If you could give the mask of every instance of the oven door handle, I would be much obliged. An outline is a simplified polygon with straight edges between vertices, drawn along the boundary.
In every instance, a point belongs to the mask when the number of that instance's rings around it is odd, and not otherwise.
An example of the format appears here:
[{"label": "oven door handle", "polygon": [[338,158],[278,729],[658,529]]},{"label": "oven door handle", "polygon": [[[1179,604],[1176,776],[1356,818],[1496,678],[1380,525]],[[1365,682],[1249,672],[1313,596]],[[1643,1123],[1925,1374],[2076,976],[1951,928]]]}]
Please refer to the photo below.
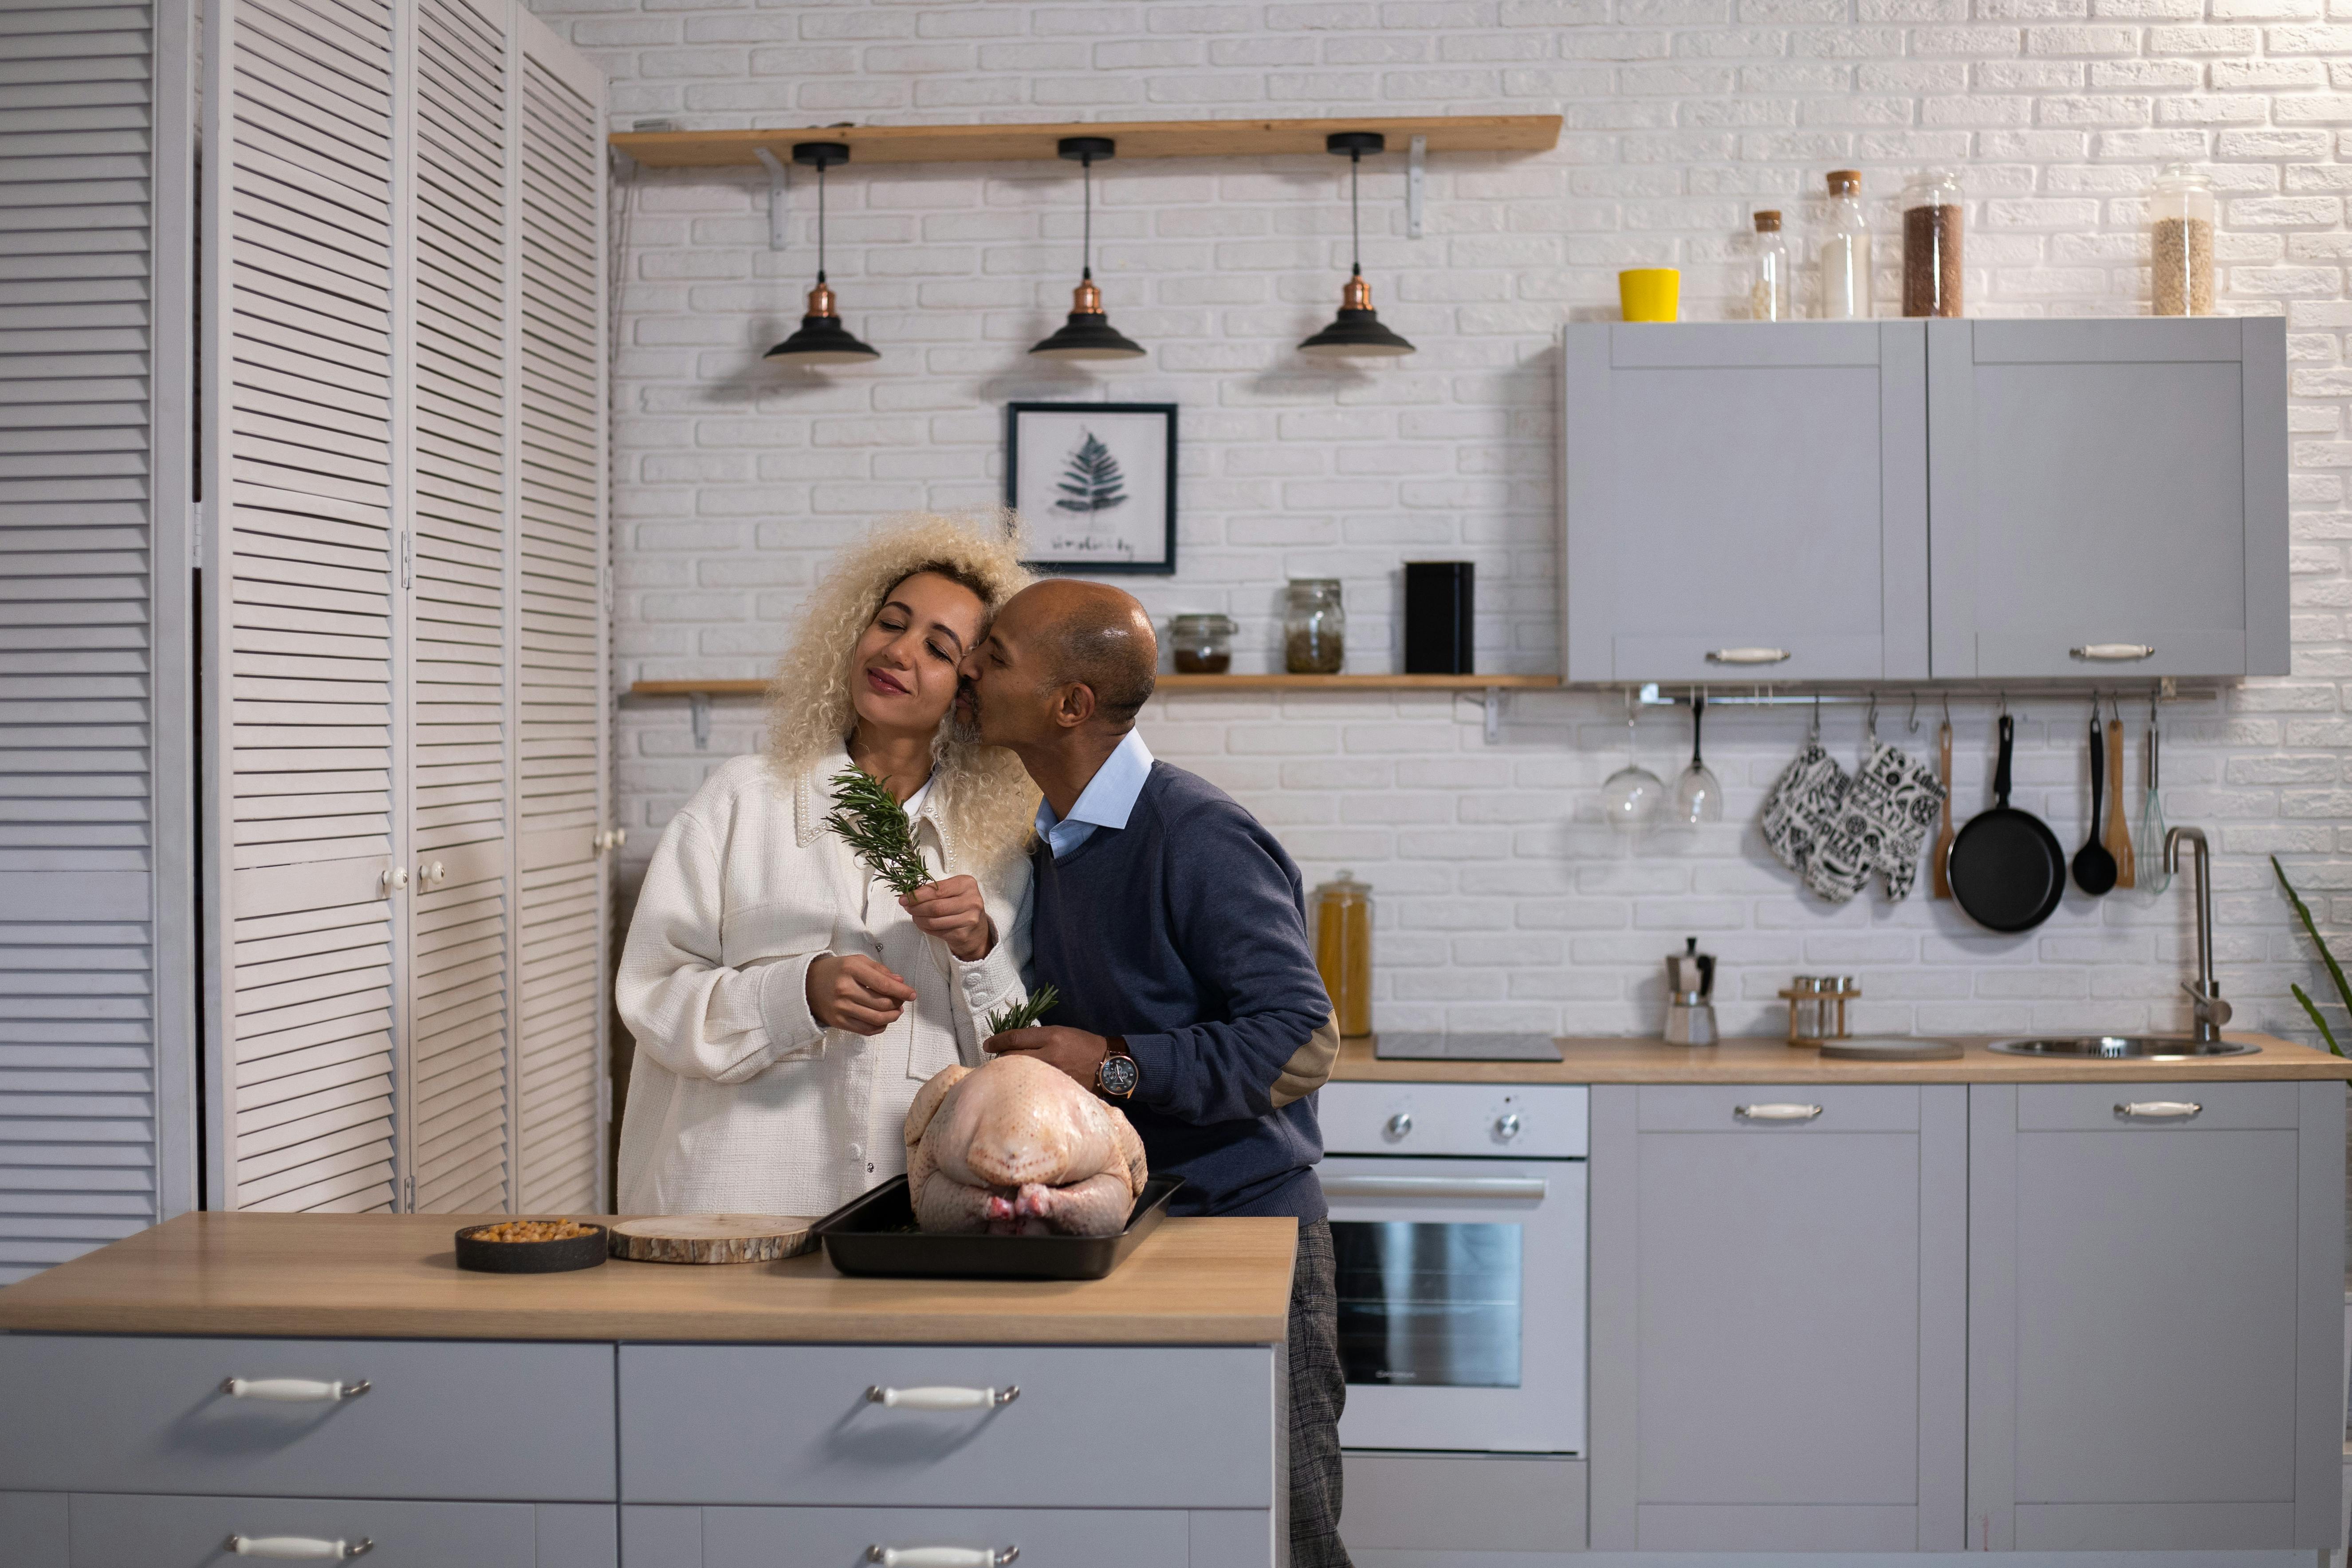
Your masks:
[{"label": "oven door handle", "polygon": [[1543,1200],[1548,1194],[1548,1181],[1541,1177],[1458,1177],[1362,1175],[1322,1175],[1320,1184],[1327,1196],[1334,1198],[1430,1198]]}]

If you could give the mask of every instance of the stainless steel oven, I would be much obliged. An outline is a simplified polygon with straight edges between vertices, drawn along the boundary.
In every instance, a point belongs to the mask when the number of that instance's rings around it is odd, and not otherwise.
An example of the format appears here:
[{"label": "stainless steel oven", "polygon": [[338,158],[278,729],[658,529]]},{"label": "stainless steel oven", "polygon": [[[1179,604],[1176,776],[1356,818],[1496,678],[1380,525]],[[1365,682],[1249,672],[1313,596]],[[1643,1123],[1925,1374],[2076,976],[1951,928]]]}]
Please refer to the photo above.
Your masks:
[{"label": "stainless steel oven", "polygon": [[1587,1090],[1570,1086],[1348,1082],[1327,1084],[1318,1104],[1327,1153],[1319,1173],[1329,1204],[1338,1266],[1339,1351],[1349,1387],[1339,1434],[1344,1448],[1580,1453],[1585,1444]]}]

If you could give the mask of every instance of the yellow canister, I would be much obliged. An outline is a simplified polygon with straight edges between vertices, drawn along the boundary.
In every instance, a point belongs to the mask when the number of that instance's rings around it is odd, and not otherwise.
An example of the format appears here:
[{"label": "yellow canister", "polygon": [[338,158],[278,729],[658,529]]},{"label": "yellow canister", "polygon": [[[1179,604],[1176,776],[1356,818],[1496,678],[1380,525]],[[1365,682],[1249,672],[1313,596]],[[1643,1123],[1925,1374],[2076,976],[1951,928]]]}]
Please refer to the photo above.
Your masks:
[{"label": "yellow canister", "polygon": [[1315,889],[1317,963],[1343,1037],[1370,1034],[1371,928],[1370,888],[1343,869],[1334,880]]},{"label": "yellow canister", "polygon": [[1668,268],[1628,268],[1619,273],[1622,317],[1627,322],[1672,322],[1678,319],[1679,269]]}]

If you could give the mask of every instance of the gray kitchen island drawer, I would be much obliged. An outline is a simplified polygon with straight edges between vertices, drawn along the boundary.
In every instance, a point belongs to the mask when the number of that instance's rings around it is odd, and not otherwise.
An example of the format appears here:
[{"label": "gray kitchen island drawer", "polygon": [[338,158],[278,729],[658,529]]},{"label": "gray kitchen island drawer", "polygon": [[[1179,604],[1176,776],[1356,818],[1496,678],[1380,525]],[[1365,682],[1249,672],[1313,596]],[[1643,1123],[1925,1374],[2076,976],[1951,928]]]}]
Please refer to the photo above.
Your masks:
[{"label": "gray kitchen island drawer", "polygon": [[[1255,1509],[1273,1506],[1280,1449],[1275,1435],[1276,1358],[1272,1347],[821,1346],[623,1345],[620,1350],[621,1495],[626,1502]],[[1019,1389],[1018,1396],[990,1408],[940,1410],[887,1406],[867,1396],[873,1388]],[[1257,1412],[1257,1418],[1237,1423],[1235,1410]]]},{"label": "gray kitchen island drawer", "polygon": [[369,1568],[616,1568],[618,1511],[612,1506],[341,1500],[78,1494],[68,1498],[70,1546],[60,1568],[205,1568],[245,1560],[224,1550],[229,1536],[369,1543],[363,1558]]},{"label": "gray kitchen island drawer", "polygon": [[[932,1509],[629,1506],[622,1510],[625,1560],[631,1568],[857,1568],[869,1563],[868,1548],[904,1551],[927,1547],[997,1552],[1017,1546],[1019,1568],[1248,1568],[1253,1559],[1241,1555],[1202,1556],[1192,1551],[1189,1515],[1173,1510]],[[1255,1562],[1270,1563],[1270,1551]]]},{"label": "gray kitchen island drawer", "polygon": [[[614,1416],[611,1345],[484,1342],[233,1339],[0,1334],[0,1411],[50,1413],[47,1419],[0,1419],[0,1489],[286,1497],[611,1502],[614,1496]],[[289,1404],[227,1394],[222,1385],[228,1379],[368,1383],[364,1394]]]}]

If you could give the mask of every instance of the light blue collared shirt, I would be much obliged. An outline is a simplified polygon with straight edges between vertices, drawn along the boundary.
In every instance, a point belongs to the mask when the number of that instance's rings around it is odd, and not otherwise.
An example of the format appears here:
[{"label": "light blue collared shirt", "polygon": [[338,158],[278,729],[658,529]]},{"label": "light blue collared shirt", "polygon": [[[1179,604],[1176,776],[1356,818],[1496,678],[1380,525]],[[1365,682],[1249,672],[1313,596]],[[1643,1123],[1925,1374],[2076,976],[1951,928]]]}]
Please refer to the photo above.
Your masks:
[{"label": "light blue collared shirt", "polygon": [[1036,832],[1046,840],[1056,861],[1068,856],[1099,828],[1124,829],[1155,760],[1138,730],[1130,730],[1082,791],[1066,819],[1057,819],[1049,803],[1041,800],[1035,820]]}]

